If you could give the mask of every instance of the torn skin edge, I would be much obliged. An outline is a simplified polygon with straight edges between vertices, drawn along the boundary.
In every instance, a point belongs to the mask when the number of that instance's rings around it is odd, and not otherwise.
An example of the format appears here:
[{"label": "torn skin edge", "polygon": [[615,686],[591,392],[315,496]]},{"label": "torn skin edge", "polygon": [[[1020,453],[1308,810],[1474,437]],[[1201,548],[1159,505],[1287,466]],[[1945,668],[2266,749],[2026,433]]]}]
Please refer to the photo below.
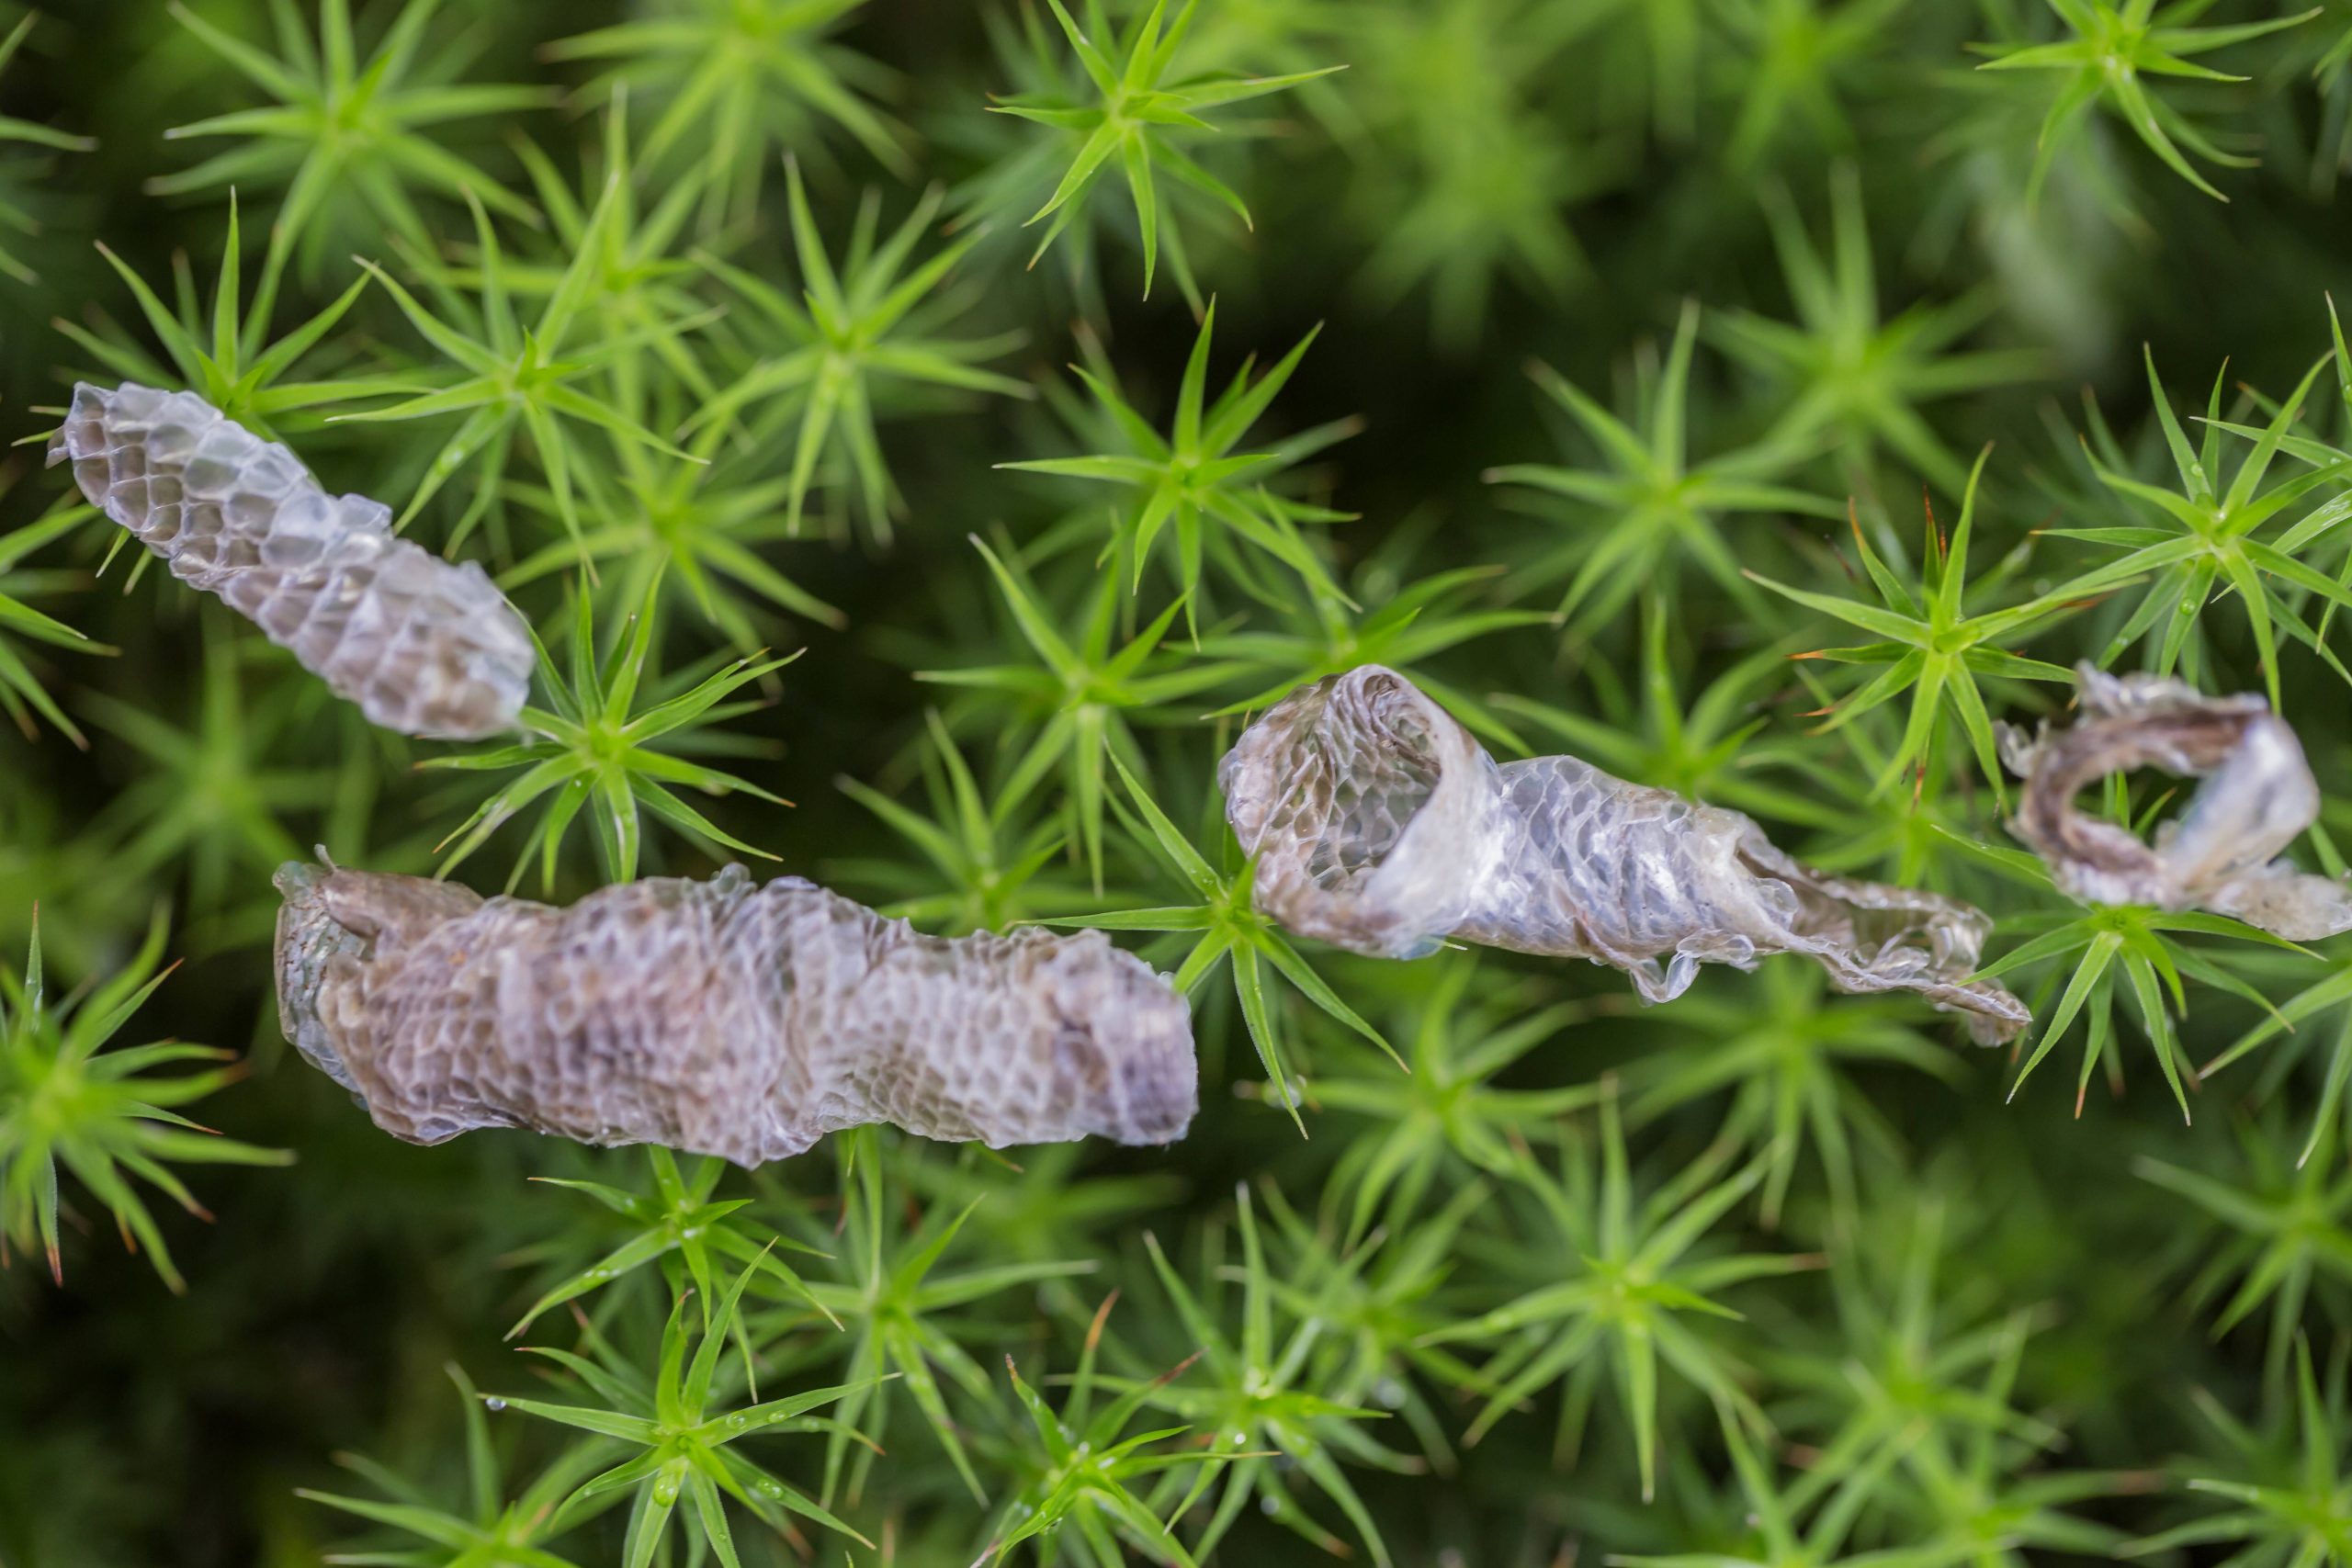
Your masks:
[{"label": "torn skin edge", "polygon": [[[2168,676],[2106,674],[2086,662],[2076,665],[2079,716],[2064,729],[2043,724],[2030,739],[2014,726],[1999,726],[2004,763],[2026,782],[2009,830],[2045,862],[2059,890],[2086,904],[2147,906],[2171,911],[2200,909],[2224,915],[2290,942],[2313,941],[2352,929],[2352,891],[2344,881],[2301,871],[2279,857],[2319,817],[2321,795],[2296,734],[2257,694],[2209,696]],[[2124,826],[2086,816],[2074,804],[2081,791],[2103,778],[2145,767],[2199,781],[2187,809],[2144,841]]]},{"label": "torn skin edge", "polygon": [[797,877],[756,886],[738,864],[707,882],[657,877],[604,888],[564,908],[511,897],[482,898],[454,883],[296,863],[281,867],[277,964],[282,1029],[306,1058],[352,1093],[380,1128],[407,1142],[433,1145],[478,1128],[522,1127],[602,1146],[646,1142],[752,1166],[800,1153],[831,1132],[882,1122],[919,1135],[1003,1146],[1097,1136],[1155,1146],[1182,1137],[1198,1107],[1198,1074],[1188,1004],[1164,977],[1096,931],[933,938]]},{"label": "torn skin edge", "polygon": [[1964,1018],[1980,1043],[2003,1043],[2030,1025],[2030,1010],[2000,985],[1971,980],[1992,922],[1978,909],[1935,894],[1827,875],[1785,855],[1747,815],[1624,781],[1566,755],[1497,764],[1461,724],[1401,673],[1366,665],[1290,694],[1247,729],[1219,768],[1230,821],[1244,851],[1256,857],[1256,907],[1294,932],[1377,957],[1416,957],[1448,939],[1541,955],[1583,958],[1626,971],[1645,1002],[1668,1001],[1689,987],[1702,962],[1751,968],[1766,955],[1795,953],[1821,964],[1840,991],[1912,991]]}]

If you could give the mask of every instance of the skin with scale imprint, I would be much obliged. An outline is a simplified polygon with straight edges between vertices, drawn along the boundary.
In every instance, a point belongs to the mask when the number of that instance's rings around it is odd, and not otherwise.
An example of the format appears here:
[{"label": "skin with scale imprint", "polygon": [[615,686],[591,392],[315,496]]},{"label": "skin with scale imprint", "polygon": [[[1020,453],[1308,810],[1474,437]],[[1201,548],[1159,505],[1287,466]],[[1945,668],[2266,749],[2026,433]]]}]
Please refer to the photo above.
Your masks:
[{"label": "skin with scale imprint", "polygon": [[1293,931],[1375,956],[1417,957],[1448,938],[1531,953],[1584,958],[1627,971],[1645,1002],[1679,997],[1707,961],[1749,968],[1770,953],[1798,953],[1818,963],[1848,992],[1913,991],[1963,1017],[1980,1043],[2010,1040],[2031,1021],[2026,1006],[1998,985],[1969,980],[1991,923],[1979,910],[1936,895],[1829,875],[1789,858],[1745,815],[1617,779],[1571,756],[1543,757],[1498,765],[1457,721],[1400,673],[1368,665],[1291,693],[1247,729],[1219,768],[1230,822],[1244,851],[1257,856],[1256,905]]},{"label": "skin with scale imprint", "polygon": [[476,562],[450,563],[392,534],[390,509],[363,496],[330,496],[288,447],[262,440],[191,392],[165,392],[129,382],[112,390],[81,382],[47,456],[50,466],[68,461],[83,495],[166,561],[174,576],[224,600],[379,726],[417,737],[476,739],[513,728],[528,693],[537,655],[523,621]]},{"label": "skin with scale imprint", "polygon": [[[2012,726],[2000,727],[2004,761],[2026,782],[2012,830],[2044,858],[2060,890],[2090,903],[2147,905],[2170,910],[2199,908],[2227,915],[2291,941],[2314,941],[2352,929],[2352,892],[2342,880],[2301,872],[2278,856],[2319,817],[2321,796],[2296,733],[2257,695],[2206,696],[2177,680],[2147,675],[2111,676],[2086,663],[2076,667],[2079,716],[2070,727],[2029,737]],[[2074,804],[2083,788],[2107,776],[2143,766],[2201,781],[2184,813],[2145,842],[2126,827],[2082,815]]]},{"label": "skin with scale imprint", "polygon": [[305,1056],[356,1096],[380,1127],[407,1141],[432,1145],[481,1127],[517,1126],[599,1145],[650,1142],[752,1165],[800,1153],[831,1131],[883,1122],[925,1136],[1007,1145],[1102,1136],[1130,1144],[1164,1144],[1182,1135],[1197,1106],[1197,1073],[1187,1003],[1158,974],[1096,931],[933,938],[796,877],[756,887],[740,865],[708,882],[661,877],[605,888],[563,909],[419,878],[290,863],[278,871],[277,981],[282,1028]]}]

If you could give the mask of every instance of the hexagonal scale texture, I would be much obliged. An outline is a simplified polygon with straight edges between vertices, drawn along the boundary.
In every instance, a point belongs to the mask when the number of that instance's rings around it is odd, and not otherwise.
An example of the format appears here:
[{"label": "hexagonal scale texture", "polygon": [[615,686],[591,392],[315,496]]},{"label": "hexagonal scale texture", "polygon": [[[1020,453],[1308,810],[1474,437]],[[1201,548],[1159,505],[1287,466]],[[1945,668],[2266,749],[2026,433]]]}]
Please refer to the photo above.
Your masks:
[{"label": "hexagonal scale texture", "polygon": [[166,561],[173,575],[225,601],[379,726],[418,737],[476,739],[511,728],[526,697],[537,658],[525,624],[476,562],[450,563],[390,533],[390,509],[363,496],[330,496],[288,447],[255,436],[192,392],[167,392],[130,383],[110,390],[82,382],[47,455],[50,465],[69,461],[83,495]]},{"label": "hexagonal scale texture", "polygon": [[1974,908],[1934,894],[1827,874],[1783,854],[1746,815],[1616,778],[1572,756],[1540,757],[1498,765],[1461,724],[1401,673],[1370,664],[1299,689],[1274,705],[1242,734],[1219,768],[1230,823],[1244,852],[1256,856],[1255,905],[1291,931],[1374,956],[1414,957],[1450,939],[1534,954],[1584,958],[1626,971],[1645,1002],[1669,1001],[1689,987],[1702,962],[1752,968],[1765,955],[1793,953],[1814,960],[1844,992],[1914,991],[1964,1019],[1975,1038],[1988,1043],[2011,1039],[2031,1021],[2025,1005],[1997,984],[1970,979],[1992,922]]},{"label": "hexagonal scale texture", "polygon": [[662,877],[605,888],[562,908],[412,877],[293,863],[281,868],[277,959],[282,1028],[306,1057],[353,1092],[380,1127],[407,1142],[433,1145],[478,1127],[519,1126],[597,1145],[655,1143],[752,1166],[801,1152],[831,1131],[881,1122],[929,1137],[1008,1145],[1103,1136],[1129,1144],[1164,1144],[1182,1135],[1197,1106],[1197,1069],[1187,1003],[1163,978],[1096,931],[933,938],[796,877],[756,887],[740,865],[707,883]]}]

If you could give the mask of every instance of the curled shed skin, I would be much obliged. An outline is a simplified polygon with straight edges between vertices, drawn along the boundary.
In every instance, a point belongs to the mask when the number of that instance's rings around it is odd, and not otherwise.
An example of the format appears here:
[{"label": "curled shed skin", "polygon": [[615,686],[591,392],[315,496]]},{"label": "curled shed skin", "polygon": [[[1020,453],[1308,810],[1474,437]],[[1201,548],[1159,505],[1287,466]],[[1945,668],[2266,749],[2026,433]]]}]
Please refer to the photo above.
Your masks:
[{"label": "curled shed skin", "polygon": [[536,652],[520,618],[476,562],[449,563],[391,534],[390,509],[361,496],[330,497],[288,448],[261,439],[191,392],[164,392],[129,382],[111,390],[82,383],[47,455],[50,465],[69,461],[83,495],[164,559],[175,576],[225,601],[379,726],[415,736],[474,739],[512,728],[528,693]]},{"label": "curled shed skin", "polygon": [[[2200,908],[2233,917],[2290,941],[2317,940],[2352,928],[2352,899],[2340,881],[2303,873],[2278,858],[2319,815],[2320,795],[2295,732],[2257,695],[2206,696],[2177,680],[2144,675],[2114,676],[2084,663],[2076,668],[2079,718],[2062,731],[2045,726],[2030,739],[2013,727],[2002,726],[2004,761],[2026,781],[2011,830],[2045,860],[2060,890],[2089,903],[2148,905],[2170,910]],[[2079,791],[2104,777],[2146,766],[2200,782],[2182,817],[2160,825],[2152,842],[2143,841],[2126,828],[2083,815],[2074,806]]]},{"label": "curled shed skin", "polygon": [[2009,1040],[2031,1021],[2027,1008],[2000,986],[1968,981],[1991,924],[1978,910],[1938,896],[1824,874],[1784,855],[1747,816],[1617,779],[1570,756],[1538,758],[1498,766],[1461,725],[1401,674],[1369,665],[1292,693],[1247,729],[1219,768],[1230,821],[1244,850],[1256,857],[1255,897],[1260,909],[1295,931],[1374,956],[1414,957],[1449,938],[1531,953],[1584,958],[1627,971],[1645,1001],[1668,1001],[1690,987],[1702,962],[1750,966],[1781,952],[1811,957],[1846,992],[1913,991],[1964,1017],[1979,1042]]},{"label": "curled shed skin", "polygon": [[431,1145],[479,1127],[517,1126],[599,1145],[651,1142],[752,1166],[801,1152],[829,1133],[879,1121],[925,1136],[1005,1145],[1101,1135],[1131,1144],[1164,1144],[1182,1135],[1197,1106],[1197,1074],[1186,1001],[1143,963],[1096,932],[932,938],[796,877],[756,887],[739,865],[707,883],[662,877],[606,888],[562,909],[415,878],[297,864],[283,866],[277,955],[282,1028],[307,1058],[354,1093],[379,1126],[406,1141]]}]

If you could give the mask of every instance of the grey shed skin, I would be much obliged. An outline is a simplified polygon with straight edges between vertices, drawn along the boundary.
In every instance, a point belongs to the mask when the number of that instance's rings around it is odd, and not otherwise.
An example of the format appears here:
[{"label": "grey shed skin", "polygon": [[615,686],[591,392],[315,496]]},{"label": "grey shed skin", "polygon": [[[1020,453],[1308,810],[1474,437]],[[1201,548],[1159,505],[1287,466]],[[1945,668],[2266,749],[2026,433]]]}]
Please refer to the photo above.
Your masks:
[{"label": "grey shed skin", "polygon": [[[2235,918],[2290,941],[2312,941],[2352,929],[2352,899],[2341,881],[2301,872],[2278,857],[2316,820],[2322,800],[2297,736],[2259,695],[2206,696],[2177,680],[2146,675],[2109,676],[2087,663],[2076,666],[2079,716],[2064,730],[2043,726],[2032,739],[2010,726],[2000,727],[2004,761],[2026,781],[2011,830],[2045,860],[2060,890],[2088,903],[2147,905],[2168,910],[2200,908]],[[2080,790],[2107,776],[2145,766],[2201,781],[2182,816],[2159,826],[2151,844],[2124,827],[2082,815],[2074,804]]]},{"label": "grey shed skin", "polygon": [[379,726],[413,736],[459,739],[486,738],[514,728],[537,663],[534,645],[519,615],[475,562],[452,564],[392,534],[390,509],[362,496],[331,497],[289,449],[252,434],[191,392],[166,392],[130,383],[110,390],[82,382],[47,454],[50,466],[67,461],[85,497],[166,561],[174,576],[226,602]]},{"label": "grey shed skin", "polygon": [[1626,971],[1645,1002],[1664,1002],[1682,994],[1708,961],[1751,968],[1765,955],[1793,953],[1814,960],[1844,992],[1912,991],[1962,1017],[1980,1043],[2010,1040],[2030,1022],[2030,1010],[1999,985],[1970,980],[1991,923],[1980,911],[1939,896],[1826,874],[1786,856],[1745,815],[1617,779],[1571,756],[1544,757],[1498,765],[1457,721],[1400,673],[1368,665],[1291,693],[1246,730],[1219,768],[1230,822],[1244,850],[1257,857],[1256,906],[1292,931],[1372,956],[1415,957],[1450,939],[1524,953],[1586,959]]},{"label": "grey shed skin", "polygon": [[291,1043],[361,1102],[379,1127],[408,1142],[434,1145],[475,1128],[514,1126],[602,1145],[650,1142],[752,1166],[801,1153],[831,1131],[884,1122],[924,1136],[1001,1146],[1100,1136],[1146,1145],[1182,1137],[1197,1108],[1197,1072],[1187,1003],[1161,977],[1096,931],[935,939],[795,877],[756,887],[740,865],[707,883],[660,877],[604,889],[564,909],[410,877],[289,863],[276,874],[282,897],[276,952],[281,1025]]}]

